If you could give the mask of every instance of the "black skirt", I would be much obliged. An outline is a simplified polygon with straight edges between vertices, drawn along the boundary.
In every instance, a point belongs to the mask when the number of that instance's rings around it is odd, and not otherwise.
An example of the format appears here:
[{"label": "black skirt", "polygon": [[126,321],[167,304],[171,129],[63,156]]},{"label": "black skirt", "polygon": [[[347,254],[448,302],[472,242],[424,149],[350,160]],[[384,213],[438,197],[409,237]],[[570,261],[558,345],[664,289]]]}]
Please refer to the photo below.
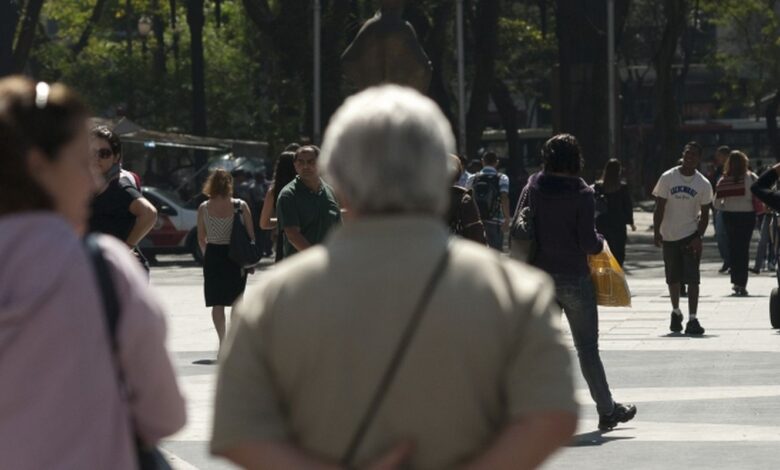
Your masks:
[{"label": "black skirt", "polygon": [[246,286],[247,276],[240,266],[228,258],[229,245],[222,245],[208,244],[205,252],[203,265],[205,302],[207,307],[216,306],[231,306],[244,291]]}]

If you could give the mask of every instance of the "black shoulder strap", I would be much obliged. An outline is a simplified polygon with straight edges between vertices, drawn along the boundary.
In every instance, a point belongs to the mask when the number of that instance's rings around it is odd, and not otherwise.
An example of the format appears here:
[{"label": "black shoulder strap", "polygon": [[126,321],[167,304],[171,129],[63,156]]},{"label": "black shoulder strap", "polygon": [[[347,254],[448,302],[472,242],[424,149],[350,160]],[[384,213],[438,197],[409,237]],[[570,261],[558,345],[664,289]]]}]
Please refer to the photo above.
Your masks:
[{"label": "black shoulder strap", "polygon": [[90,234],[85,239],[84,243],[93,265],[95,274],[100,291],[108,328],[111,345],[114,351],[117,351],[118,346],[117,339],[117,330],[120,313],[120,307],[112,276],[97,240],[96,235]]},{"label": "black shoulder strap", "polygon": [[341,461],[345,467],[351,468],[356,454],[390,387],[402,362],[415,333],[431,300],[436,287],[446,270],[450,256],[450,246],[448,245],[436,266],[426,285],[400,340],[392,358],[356,431]]}]

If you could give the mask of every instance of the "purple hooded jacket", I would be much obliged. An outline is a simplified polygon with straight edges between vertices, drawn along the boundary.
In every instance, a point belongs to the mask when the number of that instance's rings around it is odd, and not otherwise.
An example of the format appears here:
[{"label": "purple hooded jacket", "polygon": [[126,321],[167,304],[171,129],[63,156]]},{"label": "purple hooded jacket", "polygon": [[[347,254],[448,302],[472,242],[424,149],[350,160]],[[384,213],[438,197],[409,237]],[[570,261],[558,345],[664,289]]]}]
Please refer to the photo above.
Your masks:
[{"label": "purple hooded jacket", "polygon": [[595,230],[595,208],[594,191],[582,178],[550,175],[540,172],[530,177],[521,197],[524,205],[531,204],[535,212],[535,227],[538,250],[533,264],[551,275],[581,277],[590,273],[586,256],[600,253],[603,248],[604,238]]}]

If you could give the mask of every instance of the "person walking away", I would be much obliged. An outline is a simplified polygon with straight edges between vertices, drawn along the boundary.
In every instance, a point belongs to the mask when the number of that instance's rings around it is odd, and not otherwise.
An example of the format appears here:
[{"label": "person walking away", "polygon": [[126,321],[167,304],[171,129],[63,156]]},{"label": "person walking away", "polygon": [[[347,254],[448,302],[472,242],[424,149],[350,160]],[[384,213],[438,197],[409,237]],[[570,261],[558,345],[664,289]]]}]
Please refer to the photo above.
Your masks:
[{"label": "person walking away", "polygon": [[[718,272],[724,274],[729,272],[731,265],[729,249],[728,235],[722,213],[713,206],[713,222],[715,230],[717,244],[719,253],[723,262],[722,266]],[[723,175],[726,162],[732,150],[727,146],[721,146],[716,150],[715,159],[715,171],[711,182],[714,189]]]},{"label": "person walking away", "polygon": [[569,134],[559,134],[549,139],[542,148],[543,171],[532,176],[522,194],[517,212],[530,204],[535,217],[537,252],[532,264],[550,275],[555,282],[557,300],[563,309],[569,324],[579,359],[580,367],[599,415],[599,429],[604,431],[633,419],[636,413],[635,405],[617,403],[613,399],[600,355],[598,341],[598,309],[595,290],[590,274],[587,257],[602,252],[605,239],[595,231],[595,203],[593,189],[579,176],[583,166],[582,154],[577,139]]},{"label": "person walking away", "polygon": [[279,195],[284,187],[297,177],[294,163],[295,153],[291,151],[284,151],[277,160],[274,171],[273,182],[266,195],[264,201],[260,219],[260,228],[265,231],[276,230],[275,255],[275,261],[278,262],[284,258],[284,253],[285,237],[276,217],[276,207]]},{"label": "person walking away", "polygon": [[204,276],[204,290],[206,306],[212,308],[212,319],[221,345],[224,338],[226,326],[225,307],[232,306],[245,290],[248,272],[228,256],[234,218],[239,215],[250,239],[254,242],[255,238],[250,209],[245,201],[233,197],[233,178],[226,170],[218,169],[210,174],[203,188],[203,193],[208,199],[199,206],[197,224],[198,238],[201,250],[204,254],[203,272]]},{"label": "person walking away", "polygon": [[484,226],[480,218],[479,211],[474,199],[471,191],[463,187],[458,185],[464,172],[460,158],[453,154],[449,158],[451,172],[454,174],[453,179],[453,185],[450,189],[450,194],[451,198],[447,217],[446,219],[452,233],[486,246],[486,240]]},{"label": "person walking away", "polygon": [[148,271],[148,263],[137,247],[140,242],[154,227],[157,220],[157,209],[141,193],[136,186],[121,178],[121,143],[119,137],[105,126],[92,128],[90,142],[90,151],[93,157],[94,169],[103,177],[104,181],[93,200],[89,222],[89,232],[104,233],[115,237],[126,244],[137,259]]},{"label": "person walking away", "polygon": [[317,161],[320,151],[316,146],[303,146],[296,152],[294,161],[297,177],[281,190],[277,203],[277,210],[278,222],[285,235],[284,254],[285,258],[322,242],[330,230],[341,222],[341,210],[332,188],[321,179],[317,166]]},{"label": "person walking away", "polygon": [[472,190],[480,213],[480,217],[484,223],[487,240],[489,246],[499,251],[503,251],[504,239],[504,233],[508,230],[510,218],[508,192],[509,194],[509,180],[507,176],[497,171],[498,157],[494,152],[486,152],[482,157],[483,168],[469,179],[467,187]]},{"label": "person walking away", "polygon": [[[186,421],[185,407],[165,345],[165,318],[157,300],[148,289],[142,272],[124,245],[111,236],[99,235],[94,238],[105,261],[119,303],[120,319],[116,327],[117,350],[113,352],[107,328],[107,317],[95,268],[81,237],[87,232],[90,202],[100,183],[92,170],[87,121],[89,110],[65,85],[37,83],[19,76],[0,79],[0,256],[0,395],[0,466],[14,470],[107,468],[122,470],[137,469],[135,439],[149,447],[180,429]],[[117,379],[121,369],[122,383]]]},{"label": "person walking away", "polygon": [[731,263],[731,277],[732,287],[735,296],[743,297],[748,295],[747,289],[750,243],[756,224],[756,212],[750,187],[759,178],[749,170],[749,159],[744,153],[735,150],[731,152],[725,166],[723,175],[717,184],[714,205],[723,215],[723,220],[728,236],[728,247]]},{"label": "person walking away", "polygon": [[[557,327],[552,283],[546,275],[472,242],[451,238],[444,222],[452,176],[447,170],[447,157],[456,144],[448,121],[434,102],[415,91],[390,85],[352,95],[330,121],[319,165],[343,198],[347,220],[323,243],[288,259],[269,274],[263,289],[251,292],[240,304],[239,324],[232,329],[219,370],[211,451],[245,468],[450,468],[503,470],[536,468],[574,433],[576,414],[569,358]],[[397,364],[373,420],[362,421],[391,362]],[[352,447],[360,422],[368,423],[365,437]],[[412,331],[407,347],[399,348],[404,331]],[[356,448],[355,459],[346,459],[347,447]],[[400,361],[391,361],[400,349]]]},{"label": "person walking away", "polygon": [[682,331],[683,315],[679,307],[680,293],[680,284],[684,283],[688,289],[689,320],[685,328],[685,334],[702,335],[704,331],[697,317],[700,277],[700,264],[702,249],[702,239],[709,221],[709,207],[713,200],[712,187],[709,182],[697,169],[700,163],[702,151],[701,146],[695,142],[689,142],[683,149],[682,164],[665,172],[658,181],[653,191],[656,202],[654,217],[655,245],[663,248],[666,280],[673,309],[671,314],[670,331],[677,333]]},{"label": "person walking away", "polygon": [[593,185],[596,201],[596,230],[602,234],[607,241],[612,252],[621,266],[624,264],[627,238],[627,225],[631,226],[632,231],[636,231],[633,216],[633,203],[628,185],[621,180],[622,172],[622,164],[616,159],[610,159],[605,166],[600,180]]}]

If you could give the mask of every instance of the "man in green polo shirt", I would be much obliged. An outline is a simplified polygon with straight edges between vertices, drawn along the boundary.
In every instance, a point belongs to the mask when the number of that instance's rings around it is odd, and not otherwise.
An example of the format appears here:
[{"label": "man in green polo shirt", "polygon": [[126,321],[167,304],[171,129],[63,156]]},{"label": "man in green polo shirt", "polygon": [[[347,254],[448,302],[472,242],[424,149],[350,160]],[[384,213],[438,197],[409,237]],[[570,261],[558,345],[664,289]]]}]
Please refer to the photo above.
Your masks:
[{"label": "man in green polo shirt", "polygon": [[322,242],[332,226],[340,223],[341,219],[340,207],[334,195],[334,190],[320,178],[317,166],[317,159],[319,155],[319,149],[314,146],[304,146],[297,151],[294,161],[295,168],[298,175],[295,179],[282,189],[279,195],[276,210],[279,223],[285,234],[284,255],[286,257]]}]

